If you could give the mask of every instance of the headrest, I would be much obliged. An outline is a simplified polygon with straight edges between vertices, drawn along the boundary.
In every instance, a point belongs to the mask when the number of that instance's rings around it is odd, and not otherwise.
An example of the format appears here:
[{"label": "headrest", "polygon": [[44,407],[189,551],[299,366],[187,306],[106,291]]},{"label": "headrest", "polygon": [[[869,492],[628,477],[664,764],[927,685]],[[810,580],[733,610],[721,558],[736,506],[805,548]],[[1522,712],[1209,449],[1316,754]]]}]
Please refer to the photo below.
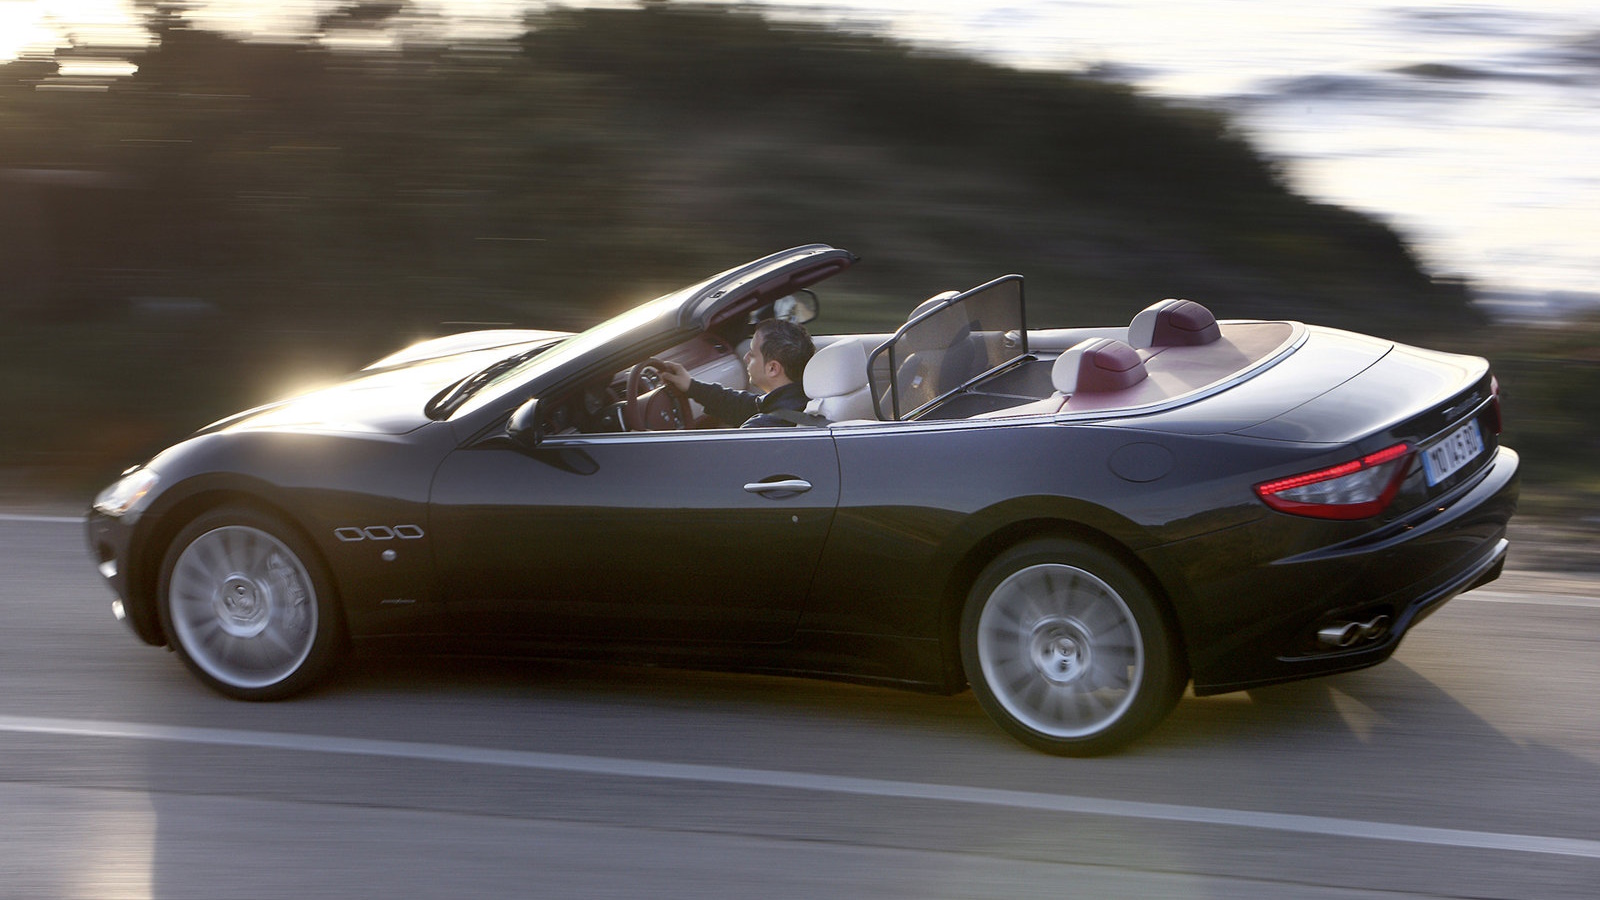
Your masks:
[{"label": "headrest", "polygon": [[959,295],[959,291],[949,290],[934,295],[917,306],[908,317],[907,321],[914,319],[921,314],[944,304],[950,299]]},{"label": "headrest", "polygon": [[1120,390],[1137,384],[1147,378],[1147,372],[1136,350],[1124,342],[1103,338],[1091,338],[1078,343],[1058,357],[1052,368],[1052,381],[1056,390],[1067,395],[1088,392],[1106,392]]},{"label": "headrest", "polygon": [[906,354],[921,352],[945,350],[970,331],[969,324],[965,316],[947,312],[938,313],[946,308],[950,299],[959,295],[958,291],[947,291],[929,298],[913,310],[908,322],[931,311],[936,314],[910,327],[910,331],[903,335],[897,343],[899,359],[904,360]]},{"label": "headrest", "polygon": [[1220,338],[1220,330],[1212,313],[1199,303],[1183,299],[1166,299],[1147,307],[1136,315],[1129,326],[1129,344],[1135,348],[1144,349],[1152,347],[1189,346],[1209,343]]},{"label": "headrest", "polygon": [[842,339],[819,349],[807,364],[803,374],[803,386],[808,398],[821,398],[843,396],[866,387],[868,383],[867,352],[865,345],[859,339]]}]

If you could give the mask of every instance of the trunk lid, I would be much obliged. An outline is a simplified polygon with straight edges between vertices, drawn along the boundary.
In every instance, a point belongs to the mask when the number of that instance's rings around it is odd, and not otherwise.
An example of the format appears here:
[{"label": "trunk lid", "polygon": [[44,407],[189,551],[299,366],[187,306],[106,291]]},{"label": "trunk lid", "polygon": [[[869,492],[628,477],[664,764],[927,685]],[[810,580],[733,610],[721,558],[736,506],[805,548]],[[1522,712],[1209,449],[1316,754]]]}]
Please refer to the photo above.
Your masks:
[{"label": "trunk lid", "polygon": [[1397,344],[1370,366],[1307,402],[1235,433],[1256,438],[1317,444],[1348,445],[1368,453],[1403,442],[1411,451],[1399,491],[1385,512],[1386,519],[1401,515],[1448,493],[1490,465],[1499,443],[1500,407],[1487,360],[1476,357],[1432,351]]},{"label": "trunk lid", "polygon": [[1403,442],[1409,449],[1400,489],[1382,517],[1392,519],[1446,494],[1490,465],[1499,444],[1500,409],[1488,362],[1482,358],[1428,350],[1343,331],[1307,325],[1307,339],[1288,356],[1219,393],[1145,421],[1163,430],[1194,434],[1228,434],[1325,451],[1328,462],[1373,453]]}]

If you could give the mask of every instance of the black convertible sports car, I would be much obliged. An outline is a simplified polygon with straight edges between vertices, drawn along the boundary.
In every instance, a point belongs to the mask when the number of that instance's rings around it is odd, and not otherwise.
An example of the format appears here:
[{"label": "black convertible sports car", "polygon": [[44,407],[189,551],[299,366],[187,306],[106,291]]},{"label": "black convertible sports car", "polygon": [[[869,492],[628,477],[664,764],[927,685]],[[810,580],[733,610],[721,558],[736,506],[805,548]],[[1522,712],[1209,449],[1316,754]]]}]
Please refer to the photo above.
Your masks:
[{"label": "black convertible sports car", "polygon": [[741,347],[763,317],[809,321],[818,305],[811,287],[856,261],[848,251],[812,244],[762,258],[655,300],[580,334],[485,330],[426,342],[376,362],[338,385],[224,419],[130,470],[96,499],[87,527],[92,554],[118,598],[112,607],[146,643],[171,646],[200,680],[234,698],[279,699],[312,685],[353,641],[406,638],[428,647],[575,653],[853,679],[953,693],[970,684],[995,722],[1032,747],[1073,756],[1108,751],[1154,727],[1190,683],[1203,695],[1366,667],[1386,659],[1411,627],[1450,598],[1499,576],[1516,499],[1518,456],[1501,445],[1498,391],[1486,361],[1290,321],[1220,321],[1193,301],[1164,300],[1117,327],[1030,329],[1018,275],[923,301],[894,333],[824,336],[802,379],[814,415],[784,427],[732,428],[663,382],[663,360],[683,364],[698,380],[744,388]]}]

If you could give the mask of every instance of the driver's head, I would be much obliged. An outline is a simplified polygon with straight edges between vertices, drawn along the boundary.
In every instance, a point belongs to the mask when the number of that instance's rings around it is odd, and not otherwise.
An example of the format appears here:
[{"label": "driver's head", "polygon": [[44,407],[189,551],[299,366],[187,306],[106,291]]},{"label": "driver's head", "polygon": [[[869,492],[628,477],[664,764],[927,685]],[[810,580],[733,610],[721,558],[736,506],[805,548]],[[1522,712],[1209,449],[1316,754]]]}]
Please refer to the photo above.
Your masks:
[{"label": "driver's head", "polygon": [[799,325],[783,320],[767,319],[757,325],[745,360],[751,384],[764,393],[790,382],[800,383],[805,367],[815,352],[814,343],[805,329]]}]

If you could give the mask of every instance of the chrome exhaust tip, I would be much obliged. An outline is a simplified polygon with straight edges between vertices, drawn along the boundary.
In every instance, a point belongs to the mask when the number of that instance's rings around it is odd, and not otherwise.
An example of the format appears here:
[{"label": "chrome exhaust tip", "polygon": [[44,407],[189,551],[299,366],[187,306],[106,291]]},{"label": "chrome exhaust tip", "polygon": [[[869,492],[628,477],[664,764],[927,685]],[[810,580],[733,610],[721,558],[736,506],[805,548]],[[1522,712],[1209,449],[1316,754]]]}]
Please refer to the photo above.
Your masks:
[{"label": "chrome exhaust tip", "polygon": [[1389,632],[1390,620],[1389,615],[1379,615],[1366,622],[1351,621],[1339,623],[1322,628],[1317,633],[1317,638],[1320,643],[1328,646],[1342,649],[1352,647],[1359,643],[1379,640]]},{"label": "chrome exhaust tip", "polygon": [[1355,622],[1345,622],[1320,629],[1317,634],[1318,641],[1326,645],[1341,648],[1346,648],[1354,645],[1362,636],[1364,632],[1364,626]]},{"label": "chrome exhaust tip", "polygon": [[1375,641],[1385,636],[1389,630],[1390,618],[1386,615],[1379,615],[1370,621],[1361,625],[1362,631],[1362,639],[1369,641]]}]

